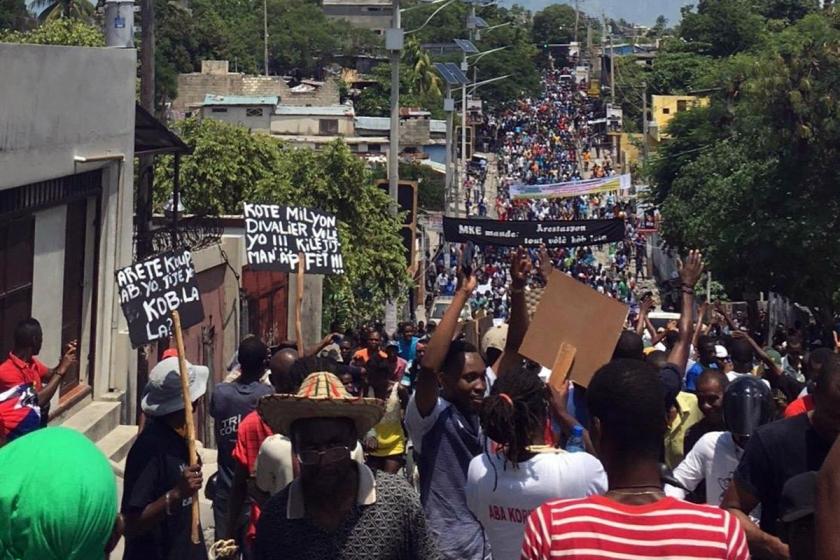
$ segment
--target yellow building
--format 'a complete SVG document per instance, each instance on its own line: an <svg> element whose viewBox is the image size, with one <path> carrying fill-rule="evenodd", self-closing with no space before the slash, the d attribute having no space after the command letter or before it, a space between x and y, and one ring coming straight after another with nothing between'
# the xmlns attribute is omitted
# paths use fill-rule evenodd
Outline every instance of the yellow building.
<svg viewBox="0 0 840 560"><path fill-rule="evenodd" d="M649 131L650 135L657 143L663 139L668 137L667 132L667 126L670 121L676 114L697 106L704 107L708 105L709 99L705 97L672 95L653 95L651 105L651 119L649 127Z"/></svg>

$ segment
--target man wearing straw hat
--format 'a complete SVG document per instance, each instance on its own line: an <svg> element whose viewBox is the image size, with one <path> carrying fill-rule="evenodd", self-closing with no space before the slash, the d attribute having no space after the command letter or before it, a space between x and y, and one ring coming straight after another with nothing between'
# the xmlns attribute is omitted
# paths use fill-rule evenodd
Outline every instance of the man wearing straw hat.
<svg viewBox="0 0 840 560"><path fill-rule="evenodd" d="M307 376L297 393L264 397L257 408L265 422L276 432L290 437L300 475L282 491L271 498L264 507L257 526L256 551L258 560L269 560L293 558L355 560L438 559L438 553L427 529L425 517L417 495L404 479L379 471L375 474L367 467L352 460L351 453L359 438L379 422L384 412L384 402L378 399L350 397L340 380L332 373L320 372Z"/></svg>
<svg viewBox="0 0 840 560"><path fill-rule="evenodd" d="M207 554L204 543L192 544L191 539L191 514L192 502L203 481L200 465L190 465L186 438L186 421L179 369L178 358L173 356L160 361L150 373L141 403L142 411L150 419L130 449L126 462L122 512L125 517L125 536L126 540L124 560L206 560ZM207 367L187 363L190 398L194 406L205 393L209 374Z"/></svg>

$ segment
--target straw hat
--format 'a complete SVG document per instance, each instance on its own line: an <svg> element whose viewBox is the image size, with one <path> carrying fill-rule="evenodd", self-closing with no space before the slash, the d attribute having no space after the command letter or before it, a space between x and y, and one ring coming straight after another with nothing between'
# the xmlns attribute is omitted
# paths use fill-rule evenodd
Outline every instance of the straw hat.
<svg viewBox="0 0 840 560"><path fill-rule="evenodd" d="M297 394L277 394L264 397L259 401L258 410L261 417L271 428L276 433L289 436L293 422L300 419L317 418L350 418L355 424L359 438L365 434L382 419L385 408L384 400L372 398L352 397L346 390L342 382L334 374L326 372L312 373L304 380Z"/></svg>

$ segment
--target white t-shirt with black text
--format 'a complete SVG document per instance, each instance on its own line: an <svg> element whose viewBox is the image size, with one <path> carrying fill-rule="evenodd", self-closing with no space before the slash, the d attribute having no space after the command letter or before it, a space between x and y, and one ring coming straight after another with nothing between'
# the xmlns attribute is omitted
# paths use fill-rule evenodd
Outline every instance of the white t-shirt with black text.
<svg viewBox="0 0 840 560"><path fill-rule="evenodd" d="M545 453L538 453L528 460L518 464L516 469L500 455L484 453L472 459L468 471L466 487L467 505L483 526L491 546L494 560L515 560L519 558L526 522L531 511L550 499L579 498L606 492L608 486L606 474L600 461L588 453L569 453L562 450L553 450Z"/></svg>

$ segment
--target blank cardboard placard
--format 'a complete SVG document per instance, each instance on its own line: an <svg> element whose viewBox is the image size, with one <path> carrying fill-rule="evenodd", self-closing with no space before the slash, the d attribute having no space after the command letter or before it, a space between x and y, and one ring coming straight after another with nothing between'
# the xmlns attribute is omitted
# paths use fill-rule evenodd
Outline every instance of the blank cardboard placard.
<svg viewBox="0 0 840 560"><path fill-rule="evenodd" d="M604 295L559 271L555 270L550 277L520 349L520 354L548 368L553 366L561 344L566 343L575 347L575 354L570 373L571 380L585 388L597 369L610 360L628 312L628 307L614 299Z"/></svg>

